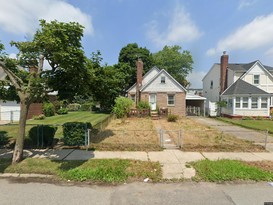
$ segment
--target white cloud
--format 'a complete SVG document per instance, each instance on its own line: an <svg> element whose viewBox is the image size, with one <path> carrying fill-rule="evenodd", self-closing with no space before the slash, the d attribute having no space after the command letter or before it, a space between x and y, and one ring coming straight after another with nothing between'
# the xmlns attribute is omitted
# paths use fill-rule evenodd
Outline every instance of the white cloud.
<svg viewBox="0 0 273 205"><path fill-rule="evenodd" d="M221 52L225 50L229 51L234 50L251 50L259 48L266 46L273 46L273 14L271 14L267 16L261 16L257 17L251 22L242 27L239 28L233 33L218 42L216 47L215 48L211 48L207 51L207 55L213 55L219 52Z"/></svg>
<svg viewBox="0 0 273 205"><path fill-rule="evenodd" d="M0 27L7 32L16 34L20 34L22 33L27 34L31 33L32 34L36 31L39 23L38 20L40 19L44 19L48 21L55 20L66 22L74 21L79 23L85 27L85 34L92 34L93 32L92 19L90 15L84 13L79 9L68 3L62 0L29 0L25 1L19 0L0 0Z"/></svg>
<svg viewBox="0 0 273 205"><path fill-rule="evenodd" d="M190 73L187 77L187 79L190 83L190 87L193 88L201 88L203 87L202 82L203 77L206 75L206 72L202 71L194 71L193 69L192 73Z"/></svg>
<svg viewBox="0 0 273 205"><path fill-rule="evenodd" d="M240 10L244 8L253 6L257 1L258 0L241 0L239 3L238 9Z"/></svg>
<svg viewBox="0 0 273 205"><path fill-rule="evenodd" d="M183 42L190 42L195 40L199 38L202 34L199 30L198 28L192 20L189 13L181 6L179 5L174 9L175 10L170 12L170 15L168 15L170 18L167 26L162 25L162 19L158 20L152 20L152 21L148 23L148 28L147 35L150 40L154 42L153 43L159 47L166 45L175 44ZM160 26L164 28L159 29Z"/></svg>

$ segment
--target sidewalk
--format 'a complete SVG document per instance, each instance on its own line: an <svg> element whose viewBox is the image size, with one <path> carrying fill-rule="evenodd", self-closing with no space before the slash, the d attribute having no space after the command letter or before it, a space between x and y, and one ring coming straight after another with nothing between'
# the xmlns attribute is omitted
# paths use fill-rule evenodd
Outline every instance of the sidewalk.
<svg viewBox="0 0 273 205"><path fill-rule="evenodd" d="M163 174L163 178L167 179L178 178L192 178L195 174L195 170L192 168L187 168L186 165L187 162L200 160L205 159L213 160L222 159L232 159L246 161L257 161L268 160L273 161L273 153L264 153L228 152L183 152L179 150L166 150L159 152L133 152L123 151L125 152L117 151L90 151L70 149L56 150L48 149L43 150L24 150L24 157L41 158L45 158L57 160L77 160L100 159L110 159L114 158L125 159L132 159L137 160L159 162L162 166ZM8 150L0 149L0 158L12 158L12 150Z"/></svg>

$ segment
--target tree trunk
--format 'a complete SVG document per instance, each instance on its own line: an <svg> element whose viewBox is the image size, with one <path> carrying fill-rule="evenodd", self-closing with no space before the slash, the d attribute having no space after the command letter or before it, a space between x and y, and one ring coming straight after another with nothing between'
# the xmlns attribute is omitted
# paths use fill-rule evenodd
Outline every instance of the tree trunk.
<svg viewBox="0 0 273 205"><path fill-rule="evenodd" d="M29 110L30 103L29 103L25 100L21 100L21 107L20 114L19 127L18 134L17 136L14 150L13 155L12 163L14 164L19 162L23 160L23 151L25 135L26 123L28 112L28 108Z"/></svg>

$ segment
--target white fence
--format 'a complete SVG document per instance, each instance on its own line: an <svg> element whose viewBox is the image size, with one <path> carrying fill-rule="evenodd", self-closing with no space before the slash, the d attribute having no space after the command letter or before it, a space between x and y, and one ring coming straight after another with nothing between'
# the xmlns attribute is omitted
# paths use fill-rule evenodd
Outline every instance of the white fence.
<svg viewBox="0 0 273 205"><path fill-rule="evenodd" d="M5 121L10 122L19 121L20 115L20 111L18 110L11 110L13 111L8 111L0 112L0 121Z"/></svg>

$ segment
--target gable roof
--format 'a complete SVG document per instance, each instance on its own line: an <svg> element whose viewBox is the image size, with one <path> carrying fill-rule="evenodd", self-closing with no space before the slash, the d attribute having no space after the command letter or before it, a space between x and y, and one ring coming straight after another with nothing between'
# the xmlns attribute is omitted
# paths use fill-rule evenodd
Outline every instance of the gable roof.
<svg viewBox="0 0 273 205"><path fill-rule="evenodd" d="M178 82L164 69L162 69L158 74L153 77L155 78L153 78L148 82L144 85L143 84L142 88L139 90L142 91L146 88L153 82L163 73L167 75L171 80L171 81L175 82L173 83L177 85L177 87L178 87L184 91L184 92L188 91Z"/></svg>
<svg viewBox="0 0 273 205"><path fill-rule="evenodd" d="M156 70L158 74L160 71L160 69L155 66L153 67L143 76L142 81L153 71ZM136 85L136 83L134 83L129 89L128 88L126 92L128 92L133 89Z"/></svg>
<svg viewBox="0 0 273 205"><path fill-rule="evenodd" d="M239 79L234 83L221 94L222 95L231 95L248 94L252 94L263 95L270 94L261 89L241 79Z"/></svg>

